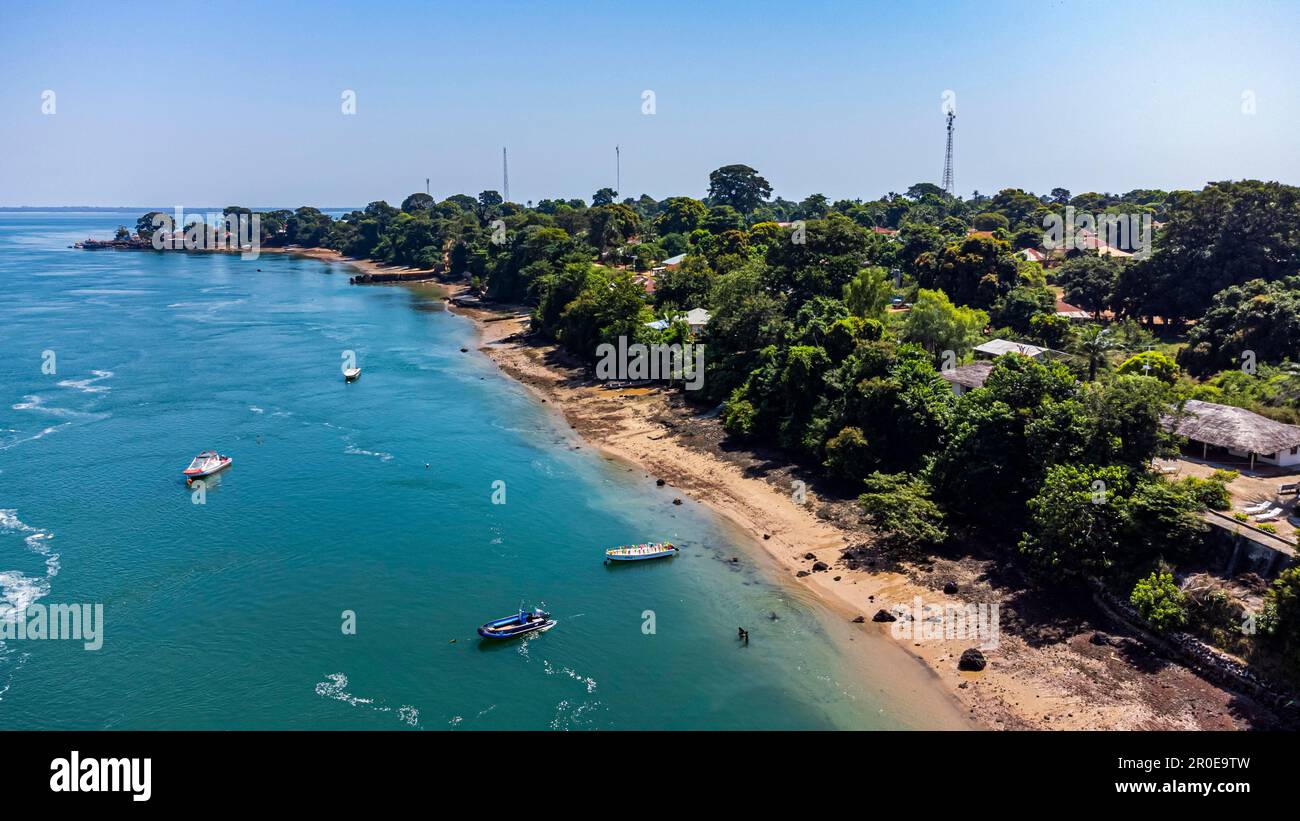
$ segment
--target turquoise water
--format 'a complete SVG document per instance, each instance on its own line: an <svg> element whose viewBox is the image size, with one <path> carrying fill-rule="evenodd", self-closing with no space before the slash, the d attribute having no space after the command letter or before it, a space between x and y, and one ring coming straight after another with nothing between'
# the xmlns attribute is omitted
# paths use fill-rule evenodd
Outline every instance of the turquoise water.
<svg viewBox="0 0 1300 821"><path fill-rule="evenodd" d="M9 214L0 215L0 610L34 603L103 603L106 628L103 649L87 652L79 641L8 641L0 651L0 728L375 728L386 729L877 728L947 726L952 719L894 649L884 656L774 578L726 525L692 502L676 508L651 478L578 445L565 426L476 351L471 322L448 313L428 288L349 286L346 267L270 254L261 258L70 250L68 244L133 222L136 214ZM548 607L560 624L526 641L484 646L475 626L522 604ZM600 561L603 546L662 537L684 546L672 562L609 568ZM235 460L197 505L178 474L196 452L209 447ZM349 386L339 375L342 351L354 350L364 376ZM42 373L44 351L55 353L56 374ZM751 645L737 646L736 626L750 627ZM356 615L356 635L341 630L348 609ZM505 505L491 501L496 481L505 482Z"/></svg>

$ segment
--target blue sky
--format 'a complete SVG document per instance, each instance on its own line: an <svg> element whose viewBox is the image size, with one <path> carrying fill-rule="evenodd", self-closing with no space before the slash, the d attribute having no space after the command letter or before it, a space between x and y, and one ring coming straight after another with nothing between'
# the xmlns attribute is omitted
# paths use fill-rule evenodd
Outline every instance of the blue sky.
<svg viewBox="0 0 1300 821"><path fill-rule="evenodd" d="M871 197L941 177L944 139L941 94L952 89L957 103L955 175L958 191L1064 187L1074 191L1199 187L1210 179L1264 178L1300 183L1300 7L1293 3L1179 2L1175 3L975 2L944 3L750 2L345 2L281 0L271 3L6 3L0 13L0 205L361 205L377 198L396 203L431 179L435 196L501 187L501 147L509 146L512 200L583 196L615 181L614 145L622 146L623 195L704 195L710 170L735 161L753 165L785 196ZM341 114L343 91L356 92L356 115ZM55 91L55 114L41 113L45 90ZM655 93L655 114L641 113L645 90ZM1254 94L1255 114L1241 112L1246 92Z"/></svg>

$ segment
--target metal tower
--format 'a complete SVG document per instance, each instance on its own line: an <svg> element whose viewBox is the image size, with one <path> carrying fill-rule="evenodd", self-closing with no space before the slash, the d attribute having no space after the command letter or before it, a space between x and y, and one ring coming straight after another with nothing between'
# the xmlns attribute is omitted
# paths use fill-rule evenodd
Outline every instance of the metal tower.
<svg viewBox="0 0 1300 821"><path fill-rule="evenodd" d="M947 114L947 138L945 156L945 161L941 188L950 196L955 196L953 176L953 134L955 111L950 109Z"/></svg>
<svg viewBox="0 0 1300 821"><path fill-rule="evenodd" d="M615 193L617 197L621 190L621 160L620 147L616 144L616 182Z"/></svg>
<svg viewBox="0 0 1300 821"><path fill-rule="evenodd" d="M504 202L510 202L509 188L508 169L507 149L503 146L503 191L502 193Z"/></svg>

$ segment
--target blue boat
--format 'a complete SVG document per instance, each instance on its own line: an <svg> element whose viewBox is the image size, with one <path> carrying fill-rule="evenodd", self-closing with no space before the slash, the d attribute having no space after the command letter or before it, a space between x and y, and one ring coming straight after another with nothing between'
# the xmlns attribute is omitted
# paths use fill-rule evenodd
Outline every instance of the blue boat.
<svg viewBox="0 0 1300 821"><path fill-rule="evenodd" d="M478 633L481 637L489 639L505 639L536 632L541 633L556 625L556 621L550 618L550 614L545 612L540 609L536 609L530 613L522 609L518 613L499 619L487 623L478 628Z"/></svg>
<svg viewBox="0 0 1300 821"><path fill-rule="evenodd" d="M679 554L679 548L670 543L656 543L624 546L605 550L605 561L638 561L662 558L673 556Z"/></svg>

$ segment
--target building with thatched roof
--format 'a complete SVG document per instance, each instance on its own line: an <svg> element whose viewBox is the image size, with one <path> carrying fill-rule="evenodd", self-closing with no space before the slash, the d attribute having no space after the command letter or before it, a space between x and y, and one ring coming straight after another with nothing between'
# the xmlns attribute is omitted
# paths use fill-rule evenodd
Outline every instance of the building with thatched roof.
<svg viewBox="0 0 1300 821"><path fill-rule="evenodd" d="M968 390L982 387L986 381L993 367L993 361L977 361L972 363L954 368L941 370L940 375L951 384L954 394L959 396Z"/></svg>
<svg viewBox="0 0 1300 821"><path fill-rule="evenodd" d="M1241 458L1249 458L1252 469L1257 461L1276 466L1300 466L1300 426L1283 424L1241 408L1188 399L1181 413L1172 414L1164 418L1165 428L1202 446L1202 456L1210 460L1216 453Z"/></svg>

